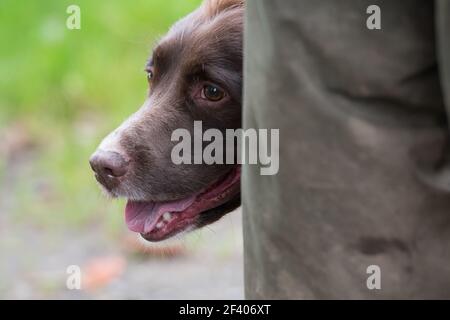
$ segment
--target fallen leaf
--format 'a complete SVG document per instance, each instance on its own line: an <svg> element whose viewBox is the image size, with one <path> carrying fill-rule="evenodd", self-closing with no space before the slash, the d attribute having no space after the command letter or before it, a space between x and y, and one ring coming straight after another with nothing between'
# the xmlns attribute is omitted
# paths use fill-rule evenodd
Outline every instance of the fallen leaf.
<svg viewBox="0 0 450 320"><path fill-rule="evenodd" d="M126 268L126 260L121 256L108 256L104 257L97 257L90 260L85 265L82 269L82 287L87 290L92 290L97 289L106 285L121 276Z"/></svg>

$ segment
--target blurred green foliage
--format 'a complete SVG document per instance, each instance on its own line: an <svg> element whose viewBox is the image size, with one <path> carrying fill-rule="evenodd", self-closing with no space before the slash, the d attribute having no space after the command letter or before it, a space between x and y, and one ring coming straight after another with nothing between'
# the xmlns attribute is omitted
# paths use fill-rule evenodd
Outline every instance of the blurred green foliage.
<svg viewBox="0 0 450 320"><path fill-rule="evenodd" d="M98 222L114 231L123 222L123 201L108 202L101 194L88 165L88 158L102 138L141 105L147 92L146 76L143 69L153 44L177 20L198 6L200 0L143 0L131 1L119 0L74 1L0 0L0 133L5 134L12 126L27 134L33 146L33 153L24 153L26 168L20 167L20 174L12 172L18 156L12 160L5 157L0 158L0 185L10 175L14 180L7 183L7 190L14 203L13 207L16 219L25 219L46 228L61 224L81 226ZM70 30L66 29L67 7L75 3L81 7L81 30Z"/></svg>

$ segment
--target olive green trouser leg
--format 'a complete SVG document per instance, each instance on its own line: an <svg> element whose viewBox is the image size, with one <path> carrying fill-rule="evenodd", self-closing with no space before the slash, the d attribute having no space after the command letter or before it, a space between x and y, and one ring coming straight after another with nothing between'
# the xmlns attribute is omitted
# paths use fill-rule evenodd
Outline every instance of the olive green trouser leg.
<svg viewBox="0 0 450 320"><path fill-rule="evenodd" d="M245 49L244 128L280 128L280 169L277 175L261 177L258 165L246 165L243 169L243 196L246 298L363 298L450 298L450 171L447 167L449 134L445 102L450 106L450 46L450 6L448 1L433 2L420 0L401 1L381 0L247 0ZM367 7L373 3L381 8L381 30L366 29ZM381 273L381 289L369 290L365 282L369 276L366 272L369 265L379 266Z"/></svg>

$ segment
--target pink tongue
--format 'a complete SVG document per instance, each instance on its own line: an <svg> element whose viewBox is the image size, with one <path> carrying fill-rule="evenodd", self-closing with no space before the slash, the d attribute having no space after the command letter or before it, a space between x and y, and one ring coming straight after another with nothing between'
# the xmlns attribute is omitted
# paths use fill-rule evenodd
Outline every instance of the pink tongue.
<svg viewBox="0 0 450 320"><path fill-rule="evenodd" d="M127 226L131 231L141 233L149 233L155 226L160 217L166 212L179 212L183 211L191 205L195 201L196 195L180 200L169 202L162 202L158 203L152 202L142 202L128 201L125 210L125 218Z"/></svg>

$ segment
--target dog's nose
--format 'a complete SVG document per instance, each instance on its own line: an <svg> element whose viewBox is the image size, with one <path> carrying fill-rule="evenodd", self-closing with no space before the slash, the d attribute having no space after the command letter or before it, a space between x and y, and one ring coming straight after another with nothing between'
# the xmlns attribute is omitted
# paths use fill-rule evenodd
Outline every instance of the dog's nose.
<svg viewBox="0 0 450 320"><path fill-rule="evenodd" d="M128 163L120 153L108 151L98 150L91 157L89 161L92 169L96 174L96 178L103 184L107 186L111 186L111 182L117 178L124 176L127 172L128 168Z"/></svg>

